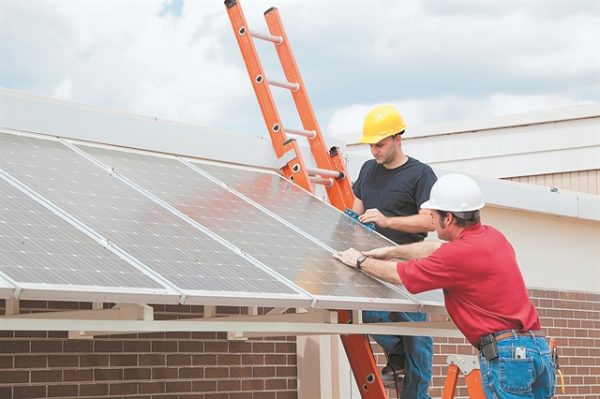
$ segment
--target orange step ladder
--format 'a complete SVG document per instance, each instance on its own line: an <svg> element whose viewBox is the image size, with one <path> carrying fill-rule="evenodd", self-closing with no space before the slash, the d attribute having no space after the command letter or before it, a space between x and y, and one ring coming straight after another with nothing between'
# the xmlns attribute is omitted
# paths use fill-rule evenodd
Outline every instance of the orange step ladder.
<svg viewBox="0 0 600 399"><path fill-rule="evenodd" d="M464 375L469 396L472 399L486 399L483 389L480 372L478 356L454 355L447 356L448 370L442 394L442 399L453 399L454 397L460 371Z"/></svg>
<svg viewBox="0 0 600 399"><path fill-rule="evenodd" d="M256 96L283 175L308 191L314 194L314 184L323 184L331 204L341 211L352 207L354 198L344 161L341 153L337 147L328 149L319 127L277 9L271 8L264 12L264 16L270 32L266 34L250 31L238 0L225 0L225 5ZM384 399L386 395L368 340L365 335L342 335L341 339L363 399ZM284 128L279 116L269 86L276 86L290 90L303 127L299 129ZM280 82L267 79L255 48L253 38L269 41L274 44L287 81ZM287 133L307 137L317 168L307 169L296 141L287 137ZM338 314L339 323L351 323L350 311L340 310Z"/></svg>

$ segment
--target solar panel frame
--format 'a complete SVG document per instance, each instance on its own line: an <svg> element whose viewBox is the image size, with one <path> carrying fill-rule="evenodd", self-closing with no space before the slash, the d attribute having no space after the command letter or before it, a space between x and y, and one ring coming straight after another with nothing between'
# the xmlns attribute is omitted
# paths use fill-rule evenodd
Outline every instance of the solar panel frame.
<svg viewBox="0 0 600 399"><path fill-rule="evenodd" d="M284 306L296 306L303 307L311 305L312 298L280 282L276 282L283 288L281 292L270 293L259 290L253 293L237 291L218 291L186 289L180 288L170 280L170 285L182 292L180 299L181 303L247 306L266 306L275 302ZM100 169L97 161L90 159L79 151L72 152L74 148L69 148L70 144L60 140L46 138L46 139L24 135L30 140L42 140L56 143L48 146L60 152L59 156L65 156L67 162L76 158L81 159L81 164L73 167L78 168L89 168L99 171L98 175L110 176L110 172L105 169ZM194 231L194 235L199 235L212 242L212 238L203 236L198 231L179 219L169 210L162 207L146 195L142 193L137 193L123 181L116 184L120 190L126 188L131 195L135 195L142 202L152 204L171 218L179 220L179 225L184 226L190 231ZM232 254L236 259L240 258L241 264L252 265L237 254ZM266 273L257 270L254 274L261 274L275 281ZM143 266L149 273L157 275L150 267ZM30 179L29 182L39 186L39 182ZM223 248L223 253L230 253L229 249ZM73 175L78 178L78 171ZM69 209L74 209L74 202ZM164 276L161 280L168 281ZM128 254L126 250L121 250L122 252ZM95 231L90 227L86 227L90 230ZM214 244L221 247L219 243ZM138 261L140 265L144 264Z"/></svg>
<svg viewBox="0 0 600 399"><path fill-rule="evenodd" d="M13 297L14 293L16 289L14 285L11 284L3 278L3 275L0 271L0 298L3 299L7 299Z"/></svg>

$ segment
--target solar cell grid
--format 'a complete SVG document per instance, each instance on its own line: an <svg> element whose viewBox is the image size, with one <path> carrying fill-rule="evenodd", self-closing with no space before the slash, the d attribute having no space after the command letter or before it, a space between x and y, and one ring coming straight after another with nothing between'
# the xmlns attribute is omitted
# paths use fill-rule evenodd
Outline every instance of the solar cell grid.
<svg viewBox="0 0 600 399"><path fill-rule="evenodd" d="M0 269L4 274L17 283L68 286L78 285L92 287L101 287L108 291L112 287L147 288L162 289L162 286L112 253L16 188L1 179L0 202L0 246L2 255L0 259Z"/></svg>
<svg viewBox="0 0 600 399"><path fill-rule="evenodd" d="M0 134L3 157L3 167L5 171L134 257L181 289L193 295L198 291L202 295L221 295L226 291L238 297L241 305L245 293L277 298L287 295L291 298L300 297L296 291L264 272L141 194L59 142L6 134Z"/></svg>
<svg viewBox="0 0 600 399"><path fill-rule="evenodd" d="M390 302L400 301L411 304L396 291L364 274L342 266L328 251L263 212L182 163L175 159L89 147L80 147L91 155L201 224L218 234L242 250L313 295L341 297L355 297L384 299Z"/></svg>
<svg viewBox="0 0 600 399"><path fill-rule="evenodd" d="M351 219L337 210L279 176L271 173L263 173L247 170L217 166L210 164L196 164L202 169L276 214L336 250L341 250L351 247L361 250L366 250L393 244Z"/></svg>

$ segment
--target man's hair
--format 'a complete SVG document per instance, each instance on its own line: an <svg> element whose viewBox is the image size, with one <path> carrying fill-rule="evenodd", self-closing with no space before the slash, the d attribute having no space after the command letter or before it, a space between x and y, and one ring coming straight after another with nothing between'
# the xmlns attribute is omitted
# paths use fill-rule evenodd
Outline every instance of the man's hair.
<svg viewBox="0 0 600 399"><path fill-rule="evenodd" d="M479 210L470 211L464 212L456 212L437 210L438 214L443 218L447 213L451 213L455 219L455 223L460 227L467 227L475 224L480 222L480 214Z"/></svg>

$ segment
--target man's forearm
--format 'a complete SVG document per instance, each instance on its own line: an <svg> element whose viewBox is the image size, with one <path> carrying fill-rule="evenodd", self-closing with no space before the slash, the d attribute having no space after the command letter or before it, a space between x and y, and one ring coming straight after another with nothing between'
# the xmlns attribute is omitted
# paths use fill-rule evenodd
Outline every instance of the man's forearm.
<svg viewBox="0 0 600 399"><path fill-rule="evenodd" d="M386 228L404 232L409 233L421 233L433 231L434 227L432 223L430 215L420 214L416 214L418 215L405 216L387 217Z"/></svg>
<svg viewBox="0 0 600 399"><path fill-rule="evenodd" d="M442 242L427 240L421 242L380 248L368 251L363 251L364 255L384 259L396 258L397 259L419 259L431 255L435 250L441 246Z"/></svg>

